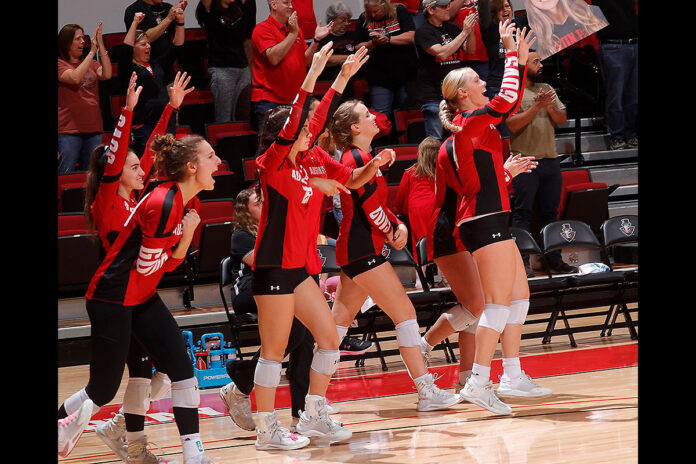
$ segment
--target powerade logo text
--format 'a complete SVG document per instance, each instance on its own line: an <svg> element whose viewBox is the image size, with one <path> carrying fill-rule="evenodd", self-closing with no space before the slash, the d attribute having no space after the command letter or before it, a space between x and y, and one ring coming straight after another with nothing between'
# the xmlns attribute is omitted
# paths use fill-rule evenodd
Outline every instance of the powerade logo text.
<svg viewBox="0 0 696 464"><path fill-rule="evenodd" d="M207 381L211 380L215 380L219 379L228 378L228 375L226 374L219 374L217 375L205 375L203 376L203 380Z"/></svg>

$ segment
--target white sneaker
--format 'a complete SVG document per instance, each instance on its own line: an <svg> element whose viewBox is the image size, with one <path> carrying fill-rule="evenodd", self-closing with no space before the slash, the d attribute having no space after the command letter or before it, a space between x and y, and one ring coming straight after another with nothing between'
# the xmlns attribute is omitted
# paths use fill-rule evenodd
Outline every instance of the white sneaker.
<svg viewBox="0 0 696 464"><path fill-rule="evenodd" d="M114 451L119 458L125 461L128 455L128 445L126 441L126 433L125 418L122 413L116 413L112 418L96 427L95 430L96 434L108 447Z"/></svg>
<svg viewBox="0 0 696 464"><path fill-rule="evenodd" d="M504 396L525 397L537 397L546 396L552 394L552 389L538 385L533 379L522 371L522 374L516 379L512 379L504 374L500 377L500 383L497 391L498 395Z"/></svg>
<svg viewBox="0 0 696 464"><path fill-rule="evenodd" d="M219 392L221 398L227 407L229 415L237 426L245 430L252 431L256 429L251 410L251 403L249 395L245 395L238 390L234 382L233 381L221 388Z"/></svg>
<svg viewBox="0 0 696 464"><path fill-rule="evenodd" d="M297 432L308 437L324 438L334 442L347 440L352 437L352 432L344 428L341 423L332 419L328 416L327 405L325 396L314 399L307 398L305 402L309 411L315 411L315 415L311 415L306 411L300 411L300 419L296 428ZM314 404L307 404L310 402L314 402Z"/></svg>
<svg viewBox="0 0 696 464"><path fill-rule="evenodd" d="M327 413L330 415L340 414L341 409L339 406L333 405L327 398Z"/></svg>
<svg viewBox="0 0 696 464"><path fill-rule="evenodd" d="M128 464L178 464L178 461L165 458L156 457L151 451L147 449L148 444L147 437L144 436L127 444L128 445L128 454L125 462Z"/></svg>
<svg viewBox="0 0 696 464"><path fill-rule="evenodd" d="M58 420L58 452L59 456L64 457L68 456L81 436L87 426L92 415L93 407L93 402L88 398L78 410L62 419Z"/></svg>
<svg viewBox="0 0 696 464"><path fill-rule="evenodd" d="M434 382L435 378L430 374L425 374L427 375L423 381L416 384L418 391L418 398L417 411L430 411L446 409L462 401L462 399L459 394L454 394L445 390L440 389Z"/></svg>
<svg viewBox="0 0 696 464"><path fill-rule="evenodd" d="M290 450L301 448L307 446L310 442L309 438L294 433L290 433L289 430L281 426L278 422L275 412L264 418L256 415L257 425L257 438L255 444L256 449L263 450L271 449Z"/></svg>
<svg viewBox="0 0 696 464"><path fill-rule="evenodd" d="M480 406L494 413L504 415L511 414L512 410L509 406L502 402L496 395L493 389L493 383L489 380L484 387L477 386L470 377L459 393L465 400Z"/></svg>
<svg viewBox="0 0 696 464"><path fill-rule="evenodd" d="M196 456L188 459L184 461L184 464L215 464L208 457L203 454Z"/></svg>

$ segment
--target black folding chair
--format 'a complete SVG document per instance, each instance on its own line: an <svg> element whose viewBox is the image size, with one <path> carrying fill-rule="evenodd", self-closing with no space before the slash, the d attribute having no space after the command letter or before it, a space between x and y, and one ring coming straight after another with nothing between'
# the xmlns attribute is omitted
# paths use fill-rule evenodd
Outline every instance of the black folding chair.
<svg viewBox="0 0 696 464"><path fill-rule="evenodd" d="M227 256L220 261L220 271L219 290L220 294L230 326L234 345L237 351L238 359L243 359L243 354L241 349L240 338L241 329L246 326L252 326L257 324L257 315L252 313L237 314L232 306L228 301L227 293L235 283L238 275L232 267L231 257Z"/></svg>

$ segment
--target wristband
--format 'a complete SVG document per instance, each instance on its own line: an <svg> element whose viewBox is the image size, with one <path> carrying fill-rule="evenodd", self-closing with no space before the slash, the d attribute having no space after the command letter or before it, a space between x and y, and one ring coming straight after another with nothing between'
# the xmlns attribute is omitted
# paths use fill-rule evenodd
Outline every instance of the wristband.
<svg viewBox="0 0 696 464"><path fill-rule="evenodd" d="M181 27L185 26L185 22L176 22L176 24L175 22L176 26L183 26Z"/></svg>
<svg viewBox="0 0 696 464"><path fill-rule="evenodd" d="M314 37L313 40L313 42L319 43L321 41L315 38L317 37Z"/></svg>

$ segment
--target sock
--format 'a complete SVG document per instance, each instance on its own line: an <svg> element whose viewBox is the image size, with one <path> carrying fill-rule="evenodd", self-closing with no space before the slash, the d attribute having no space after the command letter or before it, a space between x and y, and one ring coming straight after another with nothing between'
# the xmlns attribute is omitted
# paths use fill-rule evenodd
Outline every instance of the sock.
<svg viewBox="0 0 696 464"><path fill-rule="evenodd" d="M267 428L275 422L269 423L270 417L275 415L275 411L267 412L257 411L254 415L254 421L258 430L263 433Z"/></svg>
<svg viewBox="0 0 696 464"><path fill-rule="evenodd" d="M425 353L429 353L434 347L427 342L424 335L421 338L421 351Z"/></svg>
<svg viewBox="0 0 696 464"><path fill-rule="evenodd" d="M203 447L202 442L200 437L200 433L193 433L195 434L182 435L181 438L182 442L183 452L184 461L193 457L203 454Z"/></svg>
<svg viewBox="0 0 696 464"><path fill-rule="evenodd" d="M317 401L323 398L322 396L316 395L307 394L305 398L305 410L308 417L314 417L318 416L316 406Z"/></svg>
<svg viewBox="0 0 696 464"><path fill-rule="evenodd" d="M141 431L130 432L132 431L126 431L126 439L127 443L130 443L139 439L145 436L144 430L139 430Z"/></svg>
<svg viewBox="0 0 696 464"><path fill-rule="evenodd" d="M511 379L515 379L521 376L521 369L519 356L514 358L503 358L502 362L504 374Z"/></svg>
<svg viewBox="0 0 696 464"><path fill-rule="evenodd" d="M460 371L459 376L459 383L463 385L464 385L466 381L472 374L472 370L466 370L464 371Z"/></svg>
<svg viewBox="0 0 696 464"><path fill-rule="evenodd" d="M416 386L419 391L423 386L427 385L432 378L433 377L429 374L431 373L427 373L423 375L414 379L413 379Z"/></svg>
<svg viewBox="0 0 696 464"><path fill-rule="evenodd" d="M473 363L471 379L474 384L480 387L484 386L490 379L490 366L484 366Z"/></svg>

